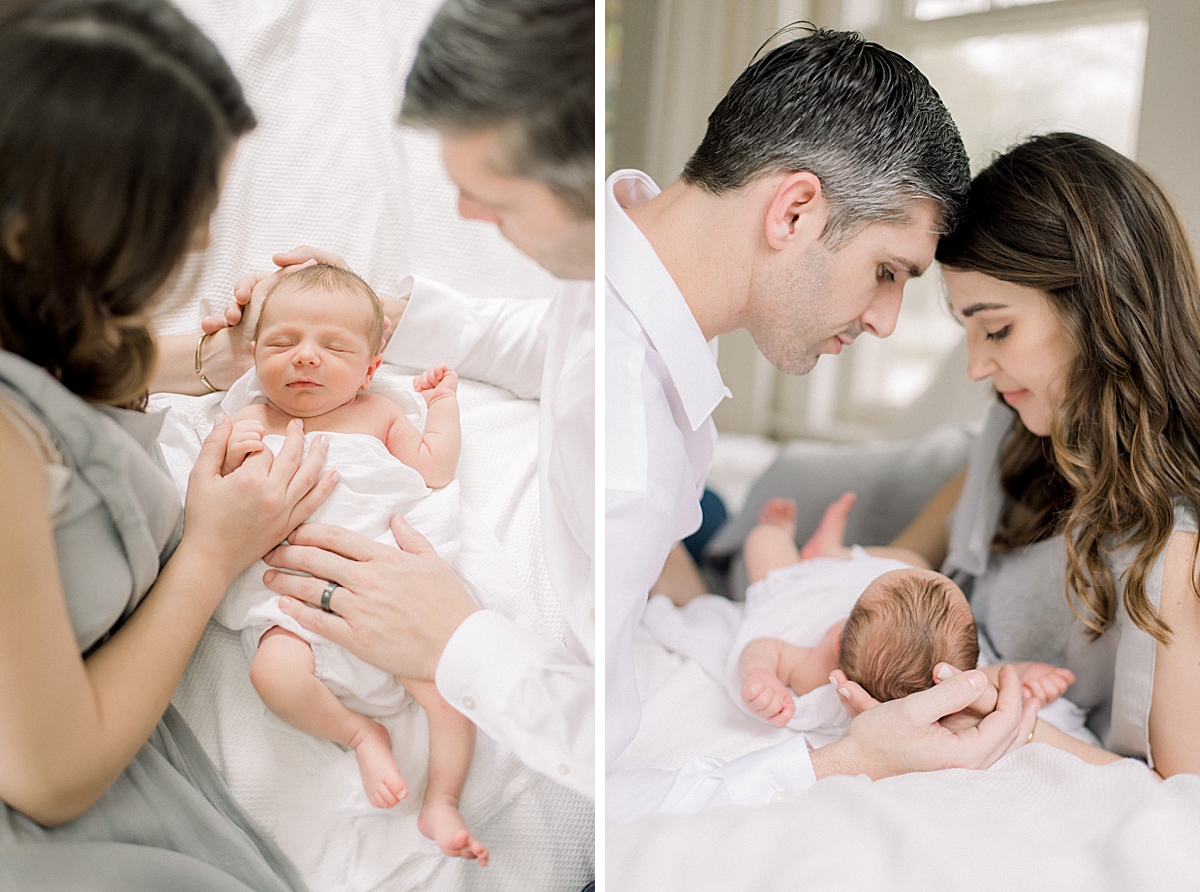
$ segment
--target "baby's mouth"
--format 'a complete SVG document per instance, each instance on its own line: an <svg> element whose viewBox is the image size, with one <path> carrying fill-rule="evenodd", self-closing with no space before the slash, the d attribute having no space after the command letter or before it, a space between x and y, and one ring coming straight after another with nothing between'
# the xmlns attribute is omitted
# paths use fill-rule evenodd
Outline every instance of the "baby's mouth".
<svg viewBox="0 0 1200 892"><path fill-rule="evenodd" d="M305 379L300 379L289 383L285 386L292 389L309 389L321 386L316 382Z"/></svg>

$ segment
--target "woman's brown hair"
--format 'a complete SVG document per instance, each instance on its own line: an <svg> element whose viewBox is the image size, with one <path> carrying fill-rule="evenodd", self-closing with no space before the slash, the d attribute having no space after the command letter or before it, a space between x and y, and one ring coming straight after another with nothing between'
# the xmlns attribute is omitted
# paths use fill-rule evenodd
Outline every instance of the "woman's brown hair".
<svg viewBox="0 0 1200 892"><path fill-rule="evenodd" d="M72 391L93 403L140 405L156 357L147 316L162 288L217 203L220 167L238 136L254 127L254 118L230 69L211 42L172 5L154 0L81 0L43 4L0 23L0 346L47 369Z"/></svg>
<svg viewBox="0 0 1200 892"><path fill-rule="evenodd" d="M1054 416L1049 437L1036 437L1017 420L1002 454L1002 481L1012 500L993 546L1013 549L1061 532L1065 536L1067 594L1073 609L1096 637L1112 626L1117 608L1117 584L1123 584L1125 608L1136 625L1166 644L1171 633L1146 595L1147 574L1172 534L1176 502L1200 509L1200 285L1188 238L1168 198L1142 167L1095 140L1075 134L1057 133L1033 138L998 158L972 182L964 222L938 245L937 259L947 267L976 272L1043 292L1069 332L1077 351L1063 402ZM1134 555L1123 581L1114 580L1104 557L1127 547Z"/></svg>

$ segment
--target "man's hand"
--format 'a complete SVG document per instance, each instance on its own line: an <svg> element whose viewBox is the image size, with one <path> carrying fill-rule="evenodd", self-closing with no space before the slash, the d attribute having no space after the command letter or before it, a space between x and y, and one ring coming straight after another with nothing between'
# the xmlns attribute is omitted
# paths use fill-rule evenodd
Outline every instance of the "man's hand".
<svg viewBox="0 0 1200 892"><path fill-rule="evenodd" d="M441 653L456 628L478 608L456 575L421 534L396 515L391 522L398 548L389 547L340 527L306 523L264 558L272 567L309 573L310 577L268 570L262 579L270 589L284 596L279 607L306 628L340 645L367 662L396 675L421 680L433 680ZM338 583L329 600L331 614L318 609L327 580Z"/></svg>

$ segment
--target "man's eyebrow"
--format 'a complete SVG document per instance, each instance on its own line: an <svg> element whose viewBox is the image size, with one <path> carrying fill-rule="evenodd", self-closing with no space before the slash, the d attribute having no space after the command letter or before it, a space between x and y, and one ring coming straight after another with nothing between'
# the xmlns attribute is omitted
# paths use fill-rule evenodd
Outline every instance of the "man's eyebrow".
<svg viewBox="0 0 1200 892"><path fill-rule="evenodd" d="M963 318L968 318L979 312L983 312L1001 309L1006 309L1008 305L1001 303L991 303L981 302L969 306L963 309L960 313Z"/></svg>
<svg viewBox="0 0 1200 892"><path fill-rule="evenodd" d="M915 278L920 277L923 273L915 262L893 255L889 255L884 258L884 262L893 264L907 271L910 277Z"/></svg>

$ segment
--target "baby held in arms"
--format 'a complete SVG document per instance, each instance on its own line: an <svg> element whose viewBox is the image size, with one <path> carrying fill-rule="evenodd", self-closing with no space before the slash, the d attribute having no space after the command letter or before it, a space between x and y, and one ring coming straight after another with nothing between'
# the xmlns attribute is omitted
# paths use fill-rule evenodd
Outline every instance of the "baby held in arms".
<svg viewBox="0 0 1200 892"><path fill-rule="evenodd" d="M755 637L744 646L738 659L742 699L754 714L778 727L788 724L795 712L794 694L799 697L829 683L829 673L838 668L882 703L935 685L935 666L944 662L963 671L975 668L980 656L975 622L965 595L951 579L939 573L905 564L918 559L898 549L851 549L842 545L846 518L854 498L849 493L830 506L817 531L801 551L795 546L795 502L776 498L765 506L743 549L750 585L747 594L747 616L772 617L786 626L799 612L828 623L830 613L841 615L823 630L809 631L820 640L808 646L790 642L783 637ZM1016 663L1025 692L1048 703L1060 697L1075 679L1071 671L1040 663ZM995 709L999 666L984 666L991 682L970 709L984 715Z"/></svg>
<svg viewBox="0 0 1200 892"><path fill-rule="evenodd" d="M393 400L367 391L382 360L380 353L385 324L379 299L362 279L345 269L317 264L283 277L264 300L252 344L256 376L267 401L251 403L234 416L223 474L257 459L293 424L302 423L307 437L319 430L329 445L328 465L340 471L340 482L323 509L339 513L314 515L313 521L336 522L363 514L383 542L391 516L454 480L461 444L456 374L446 366L433 367L412 382L427 404L427 422L422 433ZM278 597L262 586L263 564L251 567L231 588L217 614L218 621L243 632L243 641L252 654L251 681L267 707L294 728L354 749L366 794L374 807L391 808L408 795L408 788L392 753L389 732L374 718L397 712L407 689L428 715L430 745L429 776L417 826L447 854L487 862L488 850L471 835L457 807L474 752L475 726L442 699L432 682L397 678L364 663L336 645L301 628L278 607ZM336 613L339 590L331 584L325 606Z"/></svg>

